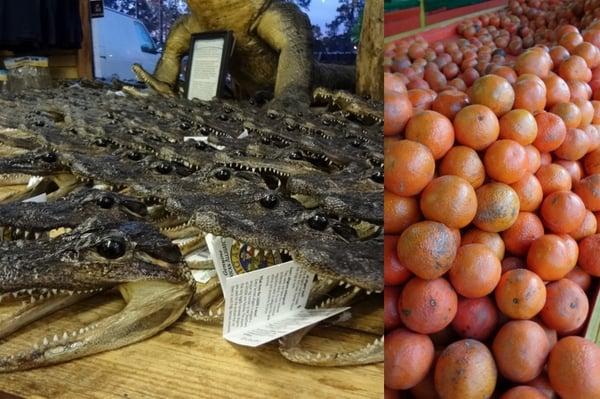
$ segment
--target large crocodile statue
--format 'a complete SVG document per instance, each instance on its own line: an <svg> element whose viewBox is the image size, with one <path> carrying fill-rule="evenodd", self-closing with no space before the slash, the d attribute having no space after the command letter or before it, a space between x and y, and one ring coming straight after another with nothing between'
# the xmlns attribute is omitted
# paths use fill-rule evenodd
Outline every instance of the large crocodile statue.
<svg viewBox="0 0 600 399"><path fill-rule="evenodd" d="M308 104L310 100L310 89L320 86L327 86L336 89L353 90L355 75L354 68L346 67L333 67L313 62L312 45L312 30L310 20L294 3L278 0L187 0L190 12L176 21L168 36L163 53L154 73L150 74L137 63L133 68L139 79L143 81L162 94L173 96L180 70L181 60L188 51L193 34L211 31L232 31L235 38L235 45L231 63L231 72L238 97L252 96L261 91L275 92L276 101L287 107L297 108L299 104Z"/></svg>

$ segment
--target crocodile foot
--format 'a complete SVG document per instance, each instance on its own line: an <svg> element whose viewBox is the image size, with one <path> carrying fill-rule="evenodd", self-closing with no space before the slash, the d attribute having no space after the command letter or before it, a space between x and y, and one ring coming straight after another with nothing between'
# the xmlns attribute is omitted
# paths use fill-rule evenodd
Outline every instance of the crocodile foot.
<svg viewBox="0 0 600 399"><path fill-rule="evenodd" d="M154 90L160 94L169 97L174 97L175 93L174 89L168 84L157 79L151 74L144 69L141 65L136 63L132 67L133 71L139 80L145 83Z"/></svg>

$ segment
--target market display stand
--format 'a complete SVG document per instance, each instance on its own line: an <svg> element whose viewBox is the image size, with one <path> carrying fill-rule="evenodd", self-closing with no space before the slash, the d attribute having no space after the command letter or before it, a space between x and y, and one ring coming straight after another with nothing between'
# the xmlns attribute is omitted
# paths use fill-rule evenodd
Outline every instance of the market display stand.
<svg viewBox="0 0 600 399"><path fill-rule="evenodd" d="M260 348L247 348L231 344L223 339L221 326L207 326L190 320L187 315L158 335L143 342L120 349L46 368L0 375L0 399L27 398L249 398L383 398L383 364L352 367L330 368L309 367L292 363L280 356L276 342ZM52 336L65 330L69 331L119 311L124 304L116 292L95 297L57 313L0 342L0 355L31 346L45 334ZM355 324L383 325L382 297L374 297L353 309L354 318L343 327L316 328L303 346L312 349L355 348L380 336L375 327L369 332L357 331Z"/></svg>

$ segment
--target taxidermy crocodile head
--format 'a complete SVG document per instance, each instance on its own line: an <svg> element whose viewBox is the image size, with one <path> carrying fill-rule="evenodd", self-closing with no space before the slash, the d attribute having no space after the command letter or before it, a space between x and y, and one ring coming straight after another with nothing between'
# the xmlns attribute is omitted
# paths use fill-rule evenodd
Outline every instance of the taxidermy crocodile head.
<svg viewBox="0 0 600 399"><path fill-rule="evenodd" d="M92 219L72 231L53 239L6 241L0 243L0 297L3 307L14 302L22 305L0 320L0 337L4 337L49 314L101 291L117 287L127 304L120 312L74 331L59 331L52 337L40 336L36 342L17 353L0 357L0 371L5 372L49 365L120 347L143 340L159 332L179 318L194 292L194 281L182 260L179 249L150 225L140 222L110 222Z"/></svg>

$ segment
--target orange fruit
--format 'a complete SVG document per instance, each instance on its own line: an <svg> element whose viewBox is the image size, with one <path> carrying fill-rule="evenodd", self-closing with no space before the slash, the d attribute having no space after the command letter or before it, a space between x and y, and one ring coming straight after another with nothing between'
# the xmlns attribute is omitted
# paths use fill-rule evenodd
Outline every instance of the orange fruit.
<svg viewBox="0 0 600 399"><path fill-rule="evenodd" d="M591 123L594 124L600 124L600 101L594 100L591 102L594 112L593 117Z"/></svg>
<svg viewBox="0 0 600 399"><path fill-rule="evenodd" d="M470 98L472 103L484 105L491 109L498 117L501 116L512 109L515 99L515 92L513 88L507 80L497 75L487 75L479 78L475 81L471 87Z"/></svg>
<svg viewBox="0 0 600 399"><path fill-rule="evenodd" d="M522 383L530 381L541 373L545 363L546 357L550 349L546 334L543 328L538 324L529 320L513 320L502 326L495 337L492 346L492 350L499 371L503 376L512 381Z"/></svg>
<svg viewBox="0 0 600 399"><path fill-rule="evenodd" d="M472 223L482 230L490 232L499 232L507 229L516 221L519 211L519 199L517 193L508 185L501 183L490 183L479 187L476 191L478 206L476 215Z"/></svg>
<svg viewBox="0 0 600 399"><path fill-rule="evenodd" d="M585 129L586 127L590 125L594 117L594 108L592 102L586 99L575 99L573 101L577 107L579 107L582 116L581 121L578 127L581 129Z"/></svg>
<svg viewBox="0 0 600 399"><path fill-rule="evenodd" d="M570 94L570 101L574 102L578 100L589 100L592 95L592 90L590 86L585 82L578 80L567 80L566 82L569 88Z"/></svg>
<svg viewBox="0 0 600 399"><path fill-rule="evenodd" d="M517 194L519 198L520 206L520 211L531 212L537 210L541 204L543 199L543 192L542 187L538 180L534 175L527 173L522 179L510 185Z"/></svg>
<svg viewBox="0 0 600 399"><path fill-rule="evenodd" d="M600 52L597 47L590 43L584 42L575 47L572 54L582 57L585 61L588 67L588 68L592 69L600 65Z"/></svg>
<svg viewBox="0 0 600 399"><path fill-rule="evenodd" d="M549 54L553 62L554 69L555 68L557 68L560 64L561 63L568 58L569 58L570 54L568 50L562 46L559 45L552 47L549 52Z"/></svg>
<svg viewBox="0 0 600 399"><path fill-rule="evenodd" d="M555 163L550 163L552 164L539 166L540 167L535 175L541 185L544 196L557 191L567 191L571 189L572 185L572 181L571 176L567 170L562 166Z"/></svg>
<svg viewBox="0 0 600 399"><path fill-rule="evenodd" d="M510 84L514 84L515 83L517 79L517 75L515 71L511 68L507 66L497 66L492 69L491 73L495 75L497 75L506 79Z"/></svg>
<svg viewBox="0 0 600 399"><path fill-rule="evenodd" d="M586 215L583 221L580 226L569 234L574 240L578 241L586 237L596 233L597 229L597 221L595 215L590 211L586 211Z"/></svg>
<svg viewBox="0 0 600 399"><path fill-rule="evenodd" d="M516 141L503 139L505 140L499 140L491 144L487 149L484 156L484 164L487 175L496 180L503 183L509 184L517 182L527 173L528 163L527 153L521 144L517 143Z"/></svg>
<svg viewBox="0 0 600 399"><path fill-rule="evenodd" d="M504 393L499 399L546 399L546 396L536 388L529 386L518 386L512 388Z"/></svg>
<svg viewBox="0 0 600 399"><path fill-rule="evenodd" d="M600 397L600 356L600 347L587 339L575 336L561 338L551 351L548 358L548 375L551 385L561 398L568 399L594 399Z"/></svg>
<svg viewBox="0 0 600 399"><path fill-rule="evenodd" d="M534 146L530 144L524 147L527 153L528 157L528 172L533 174L537 172L537 171L541 165L541 155L538 149Z"/></svg>
<svg viewBox="0 0 600 399"><path fill-rule="evenodd" d="M550 194L543 200L540 213L545 227L555 233L562 234L569 233L578 228L585 218L585 206L582 200L577 195L570 191L557 191Z"/></svg>
<svg viewBox="0 0 600 399"><path fill-rule="evenodd" d="M495 291L496 303L501 312L513 319L529 319L536 315L543 308L546 298L546 289L544 284L538 275L533 272L526 269L514 269L506 272L502 275L499 283Z"/></svg>
<svg viewBox="0 0 600 399"><path fill-rule="evenodd" d="M577 55L571 55L568 59L562 62L559 67L558 72L561 77L566 80L577 80L586 82L590 81L592 77L592 73L585 60L585 59Z"/></svg>
<svg viewBox="0 0 600 399"><path fill-rule="evenodd" d="M545 153L540 153L540 165L549 165L551 162L552 164L552 155L548 152L543 152Z"/></svg>
<svg viewBox="0 0 600 399"><path fill-rule="evenodd" d="M484 166L476 151L471 148L464 146L456 146L451 148L439 164L439 168L438 170L440 175L453 175L458 176L466 180L475 188L481 187L485 179L485 171Z"/></svg>
<svg viewBox="0 0 600 399"><path fill-rule="evenodd" d="M556 104L570 101L570 91L569 87L564 79L557 75L552 72L544 81L546 88L546 107L550 108Z"/></svg>
<svg viewBox="0 0 600 399"><path fill-rule="evenodd" d="M590 275L584 271L578 266L575 267L564 277L576 283L583 291L587 291L590 287L592 282Z"/></svg>
<svg viewBox="0 0 600 399"><path fill-rule="evenodd" d="M582 33L582 34L584 41L588 42L592 44L597 47L599 47L600 45L600 30L596 28L588 27L589 28Z"/></svg>
<svg viewBox="0 0 600 399"><path fill-rule="evenodd" d="M432 341L427 335L417 334L402 328L399 328L386 335L384 344L385 360L384 364L385 386L394 389L408 389L414 386L426 376L433 363L434 357L434 347Z"/></svg>
<svg viewBox="0 0 600 399"><path fill-rule="evenodd" d="M524 109L531 112L543 111L546 105L547 90L543 80L535 75L529 74L522 74L517 80L513 87L515 96L513 107L516 109Z"/></svg>
<svg viewBox="0 0 600 399"><path fill-rule="evenodd" d="M465 339L451 344L442 352L435 366L434 378L436 390L443 399L487 398L491 396L495 389L497 378L497 369L492 355L487 347L478 341L471 339Z"/></svg>
<svg viewBox="0 0 600 399"><path fill-rule="evenodd" d="M551 108L551 112L559 116L564 122L566 128L575 128L579 126L581 122L582 118L581 111L575 104L571 102L561 103L555 105Z"/></svg>
<svg viewBox="0 0 600 399"><path fill-rule="evenodd" d="M541 221L536 214L528 212L520 212L515 223L501 234L502 238L505 243L506 249L511 253L518 256L522 256L526 255L532 242L544 235L544 228Z"/></svg>
<svg viewBox="0 0 600 399"><path fill-rule="evenodd" d="M561 145L566 135L566 126L560 116L547 112L543 111L536 114L535 117L538 129L538 133L536 138L532 144L542 153L553 151ZM580 112L576 106L574 107Z"/></svg>
<svg viewBox="0 0 600 399"><path fill-rule="evenodd" d="M448 227L457 228L462 228L469 224L475 216L477 209L477 198L474 189L468 181L460 177L451 175L434 178L421 193L420 205L422 213L427 219L443 223Z"/></svg>
<svg viewBox="0 0 600 399"><path fill-rule="evenodd" d="M571 280L565 278L550 283L546 286L547 294L546 302L540 313L543 322L550 328L556 330L558 334L565 334L575 330L582 326L588 316L589 305L587 297L581 287Z"/></svg>
<svg viewBox="0 0 600 399"><path fill-rule="evenodd" d="M425 145L409 140L396 140L392 139L384 142L384 185L387 190L401 196L412 196L420 193L433 178L435 167L435 161L431 152Z"/></svg>
<svg viewBox="0 0 600 399"><path fill-rule="evenodd" d="M600 148L587 154L584 158L584 168L587 174L595 174L600 173Z"/></svg>
<svg viewBox="0 0 600 399"><path fill-rule="evenodd" d="M411 117L413 113L412 105L406 93L402 93L394 91L386 91L384 94L384 135L387 136L399 134L403 131L408 121Z"/></svg>
<svg viewBox="0 0 600 399"><path fill-rule="evenodd" d="M563 240L566 246L568 255L568 260L569 268L572 269L576 265L578 258L579 254L579 250L578 243L570 235L566 234L559 235Z"/></svg>
<svg viewBox="0 0 600 399"><path fill-rule="evenodd" d="M501 261L504 257L505 249L505 245L501 237L498 233L484 231L474 227L465 232L462 236L461 243L462 246L469 244L477 243L486 245L494 254Z"/></svg>
<svg viewBox="0 0 600 399"><path fill-rule="evenodd" d="M414 277L407 282L403 289L399 300L398 307L403 324L412 330L424 334L431 334L442 330L451 323L456 314L457 308L457 295L448 282L442 278L431 280L424 280L417 277Z"/></svg>
<svg viewBox="0 0 600 399"><path fill-rule="evenodd" d="M384 91L395 91L401 93L406 93L406 87L402 79L400 74L386 73L384 75Z"/></svg>
<svg viewBox="0 0 600 399"><path fill-rule="evenodd" d="M502 274L506 273L507 271L516 269L521 268L525 268L526 266L524 262L521 258L510 256L508 256L503 259L501 263L502 269Z"/></svg>
<svg viewBox="0 0 600 399"><path fill-rule="evenodd" d="M582 178L583 172L581 165L578 161L570 161L562 159L558 159L555 163L566 169L571 177L572 184L576 185Z"/></svg>
<svg viewBox="0 0 600 399"><path fill-rule="evenodd" d="M410 225L420 220L421 218L418 202L415 197L402 197L386 190L384 193L384 222L386 234L399 234Z"/></svg>
<svg viewBox="0 0 600 399"><path fill-rule="evenodd" d="M600 277L600 258L598 255L600 252L600 234L594 234L583 239L578 243L579 251L579 255L578 264L583 271L593 276Z"/></svg>
<svg viewBox="0 0 600 399"><path fill-rule="evenodd" d="M558 399L558 397L551 386L548 378L545 372L542 372L539 376L532 380L527 383L527 385L535 388L539 390L543 394L545 398L550 399Z"/></svg>
<svg viewBox="0 0 600 399"><path fill-rule="evenodd" d="M456 114L463 108L469 104L469 98L465 93L457 90L445 90L438 94L438 95L432 104L432 110L442 114L451 120L453 120Z"/></svg>
<svg viewBox="0 0 600 399"><path fill-rule="evenodd" d="M430 221L423 221L414 224L405 229L398 240L397 251L399 262L416 275L425 279L434 279L444 274L451 267L457 252L460 238L448 227L441 223Z"/></svg>
<svg viewBox="0 0 600 399"><path fill-rule="evenodd" d="M427 89L412 89L407 91L407 95L412 105L415 110L427 110L431 108L431 106L437 95L433 90Z"/></svg>
<svg viewBox="0 0 600 399"><path fill-rule="evenodd" d="M449 272L450 281L457 293L467 298L478 298L483 297L491 293L496 286L500 278L501 272L501 265L500 261L490 249L483 244L468 244L459 248L452 267Z"/></svg>
<svg viewBox="0 0 600 399"><path fill-rule="evenodd" d="M475 104L464 107L456 115L454 121L454 128L456 139L459 143L479 151L485 149L497 139L499 135L499 124L498 119L491 109L483 105Z"/></svg>
<svg viewBox="0 0 600 399"><path fill-rule="evenodd" d="M499 136L502 139L508 139L513 140L524 146L533 143L537 135L537 124L533 115L528 111L524 109L514 109L503 115L499 120L499 127L500 125Z"/></svg>
<svg viewBox="0 0 600 399"><path fill-rule="evenodd" d="M436 160L442 158L452 146L454 142L454 129L451 121L443 115L434 111L427 110L418 112L408 121L405 131L405 138L411 140L419 142L427 146L430 150Z"/></svg>
<svg viewBox="0 0 600 399"><path fill-rule="evenodd" d="M515 70L518 75L529 74L535 75L543 79L543 78L547 77L552 67L552 59L549 54L546 53L542 50L533 48L527 50L518 56L515 62Z"/></svg>
<svg viewBox="0 0 600 399"><path fill-rule="evenodd" d="M453 329L463 338L472 338L481 341L485 341L494 331L498 322L498 311L492 300L489 297L485 296L480 298L458 298L457 314L451 324Z"/></svg>
<svg viewBox="0 0 600 399"><path fill-rule="evenodd" d="M590 144L589 136L583 130L575 128L569 128L562 144L553 153L561 159L573 161L578 160L584 157L588 151Z"/></svg>
<svg viewBox="0 0 600 399"><path fill-rule="evenodd" d="M541 278L547 281L557 280L563 278L573 267L570 262L568 249L565 242L557 235L551 234L547 234L538 238L531 243L527 256L527 267Z"/></svg>
<svg viewBox="0 0 600 399"><path fill-rule="evenodd" d="M587 209L593 212L600 211L600 174L594 173L582 179L576 184L574 188L574 192L581 198Z"/></svg>
<svg viewBox="0 0 600 399"><path fill-rule="evenodd" d="M413 275L399 262L397 255L397 243L399 236L387 234L384 237L384 279L385 285L397 285L405 282Z"/></svg>
<svg viewBox="0 0 600 399"><path fill-rule="evenodd" d="M584 129L590 139L590 145L589 152L587 153L594 151L599 148L600 148L600 130L598 129L599 125L589 125Z"/></svg>

